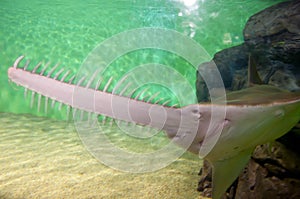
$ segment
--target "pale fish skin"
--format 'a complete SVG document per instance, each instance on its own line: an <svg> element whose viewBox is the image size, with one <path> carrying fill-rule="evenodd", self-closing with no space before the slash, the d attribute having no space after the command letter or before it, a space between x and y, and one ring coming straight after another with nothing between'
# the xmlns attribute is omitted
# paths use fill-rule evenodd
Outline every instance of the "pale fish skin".
<svg viewBox="0 0 300 199"><path fill-rule="evenodd" d="M300 121L300 93L294 93L283 90L270 85L256 85L260 82L255 68L249 63L249 83L252 87L233 92L227 94L227 104L219 103L212 104L208 103L190 105L180 108L168 107L128 98L92 88L72 84L72 82L66 83L62 79L50 78L49 74L46 76L18 67L19 63L25 56L21 56L15 62L13 66L8 69L8 76L11 81L39 95L52 99L68 106L101 115L104 115L116 119L161 129L167 134L167 136L180 146L187 149L191 152L197 154L206 159L212 164L213 174L213 198L220 198L226 190L238 176L247 163L255 146L272 141L286 133ZM121 110L118 114L114 114L113 108ZM75 86L80 95L74 96ZM128 101L130 105L126 110L121 108L128 105ZM96 103L87 103L90 100L95 100ZM74 101L73 97L81 99ZM167 118L164 121L162 115ZM214 109L216 114L212 115Z"/></svg>

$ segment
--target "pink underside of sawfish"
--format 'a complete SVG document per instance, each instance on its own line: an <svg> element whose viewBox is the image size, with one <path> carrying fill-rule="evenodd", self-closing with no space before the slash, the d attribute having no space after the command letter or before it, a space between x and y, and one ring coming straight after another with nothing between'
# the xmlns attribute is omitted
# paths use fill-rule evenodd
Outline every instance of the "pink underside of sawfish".
<svg viewBox="0 0 300 199"><path fill-rule="evenodd" d="M290 130L300 119L300 97L299 93L293 93L270 86L266 85L260 85L227 94L227 104L194 104L179 108L169 107L157 104L153 104L95 89L61 81L39 74L18 67L19 62L23 59L23 55L15 61L14 65L8 69L8 76L10 80L21 86L38 94L74 108L113 118L117 120L125 121L141 125L149 126L165 131L168 137L180 146L187 149L192 152L203 156L213 164L213 198L219 198L238 175L249 159L252 151L255 146L271 141L281 136ZM212 118L212 109L221 112L225 110L225 117L220 117ZM214 137L217 131L221 131L221 135L217 139ZM211 142L214 146L208 146Z"/></svg>

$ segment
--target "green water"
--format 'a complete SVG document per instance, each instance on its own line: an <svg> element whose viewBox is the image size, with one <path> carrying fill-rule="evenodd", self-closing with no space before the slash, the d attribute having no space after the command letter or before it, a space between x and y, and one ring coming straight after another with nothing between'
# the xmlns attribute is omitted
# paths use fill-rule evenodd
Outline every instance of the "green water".
<svg viewBox="0 0 300 199"><path fill-rule="evenodd" d="M23 99L23 89L8 83L7 70L18 56L24 55L31 60L32 67L40 61L46 62L51 61L53 66L57 62L64 66L71 67L75 73L89 53L95 47L104 40L118 33L131 29L147 27L158 27L172 29L192 38L202 46L212 56L216 52L222 49L239 44L243 41L242 30L248 18L255 13L267 7L281 1L243 1L229 0L197 1L196 6L190 8L185 5L183 1L169 0L160 1L156 0L150 1L128 1L123 0L113 1L97 1L93 0L83 1L73 0L51 1L1 0L0 5L0 13L1 17L0 24L0 83L1 87L0 98L0 112L29 113L40 115L44 114L38 112L36 106L30 109L30 99ZM147 50L137 55L125 55L117 60L112 65L111 73L118 74L127 70L134 64L153 62L174 66L190 83L194 88L195 74L195 69L185 61L166 52L160 52ZM48 113L49 117L62 118L65 115L55 109ZM122 65L122 71L113 68Z"/></svg>
<svg viewBox="0 0 300 199"><path fill-rule="evenodd" d="M90 155L79 138L73 123L55 120L66 118L65 107L60 110L57 103L53 109L49 109L47 114L37 109L36 101L31 109L30 104L30 96L24 97L24 89L8 82L7 70L20 55L24 55L31 60L30 70L41 60L43 65L51 60L51 67L59 62L61 67L69 67L75 74L79 72L82 64L92 50L102 42L121 32L138 28L156 27L175 30L192 39L202 46L210 56L223 49L243 43L242 31L248 18L255 13L281 1L278 0L254 1L219 0L199 0L193 7L188 7L183 0L132 0L104 1L54 0L50 1L26 0L0 0L0 134L2 138L0 142L0 171L0 198L201 198L196 190L198 177L197 173L202 161L195 155L187 153L162 170L143 175L119 172L103 165ZM138 51L130 52L114 60L108 68L104 78L114 77L112 84L116 84L123 74L142 64L153 63L165 65L172 67L179 72L195 91L194 85L196 74L195 68L180 56L158 49L143 49ZM137 139L125 135L120 131L116 130L117 126L113 125L105 131L110 140L119 147L135 152L153 152L170 142L164 134L158 134L150 139ZM172 104L176 103L176 98L170 88L162 88L152 83L153 92L160 90L163 97L172 98ZM171 87L177 87L182 88L182 82L170 82ZM145 129L138 129L138 133L145 133ZM16 115L11 113L30 113ZM54 119L35 116L46 116ZM111 46L112 50L119 47ZM167 80L168 74L164 74Z"/></svg>

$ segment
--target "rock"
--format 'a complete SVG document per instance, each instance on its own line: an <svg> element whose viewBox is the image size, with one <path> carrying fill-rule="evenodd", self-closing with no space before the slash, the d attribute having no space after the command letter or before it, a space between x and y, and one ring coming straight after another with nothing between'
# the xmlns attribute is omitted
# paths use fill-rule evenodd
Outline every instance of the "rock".
<svg viewBox="0 0 300 199"><path fill-rule="evenodd" d="M291 86L290 84L296 84L297 90L299 90L300 68L300 15L300 0L296 0L292 1L289 1L277 4L256 14L249 19L244 29L244 37L245 41L244 45L246 45L248 50L255 56L256 56L260 65L259 70L263 71L267 77L264 83L273 83L269 82L270 78L276 71L280 70L284 73L289 75L291 82L287 84L280 84L283 85L287 85L286 89L291 89L291 87L295 87L295 85ZM298 75L293 77L289 73ZM270 66L271 68L267 67L265 66ZM278 87L278 84L274 85Z"/></svg>
<svg viewBox="0 0 300 199"><path fill-rule="evenodd" d="M285 142L293 138L299 141L300 139L300 134L296 134L296 128L287 134L273 143L263 145L256 147L251 159L244 171L239 177L236 187L235 194L235 198L261 199L266 198L280 199L285 198L300 198L300 162L299 147L291 146L292 142ZM293 149L297 147L297 150Z"/></svg>
<svg viewBox="0 0 300 199"><path fill-rule="evenodd" d="M277 4L256 14L249 19L244 30L244 34L245 42L239 46L232 47L215 54L213 60L217 66L220 72L224 82L225 88L229 90L237 90L246 87L248 59L249 53L256 58L258 72L264 82L276 86L293 91L300 90L300 27L299 23L300 13L300 0L294 0ZM198 72L196 84L198 101L208 101L209 99L206 88L202 86L205 84L201 76ZM209 63L203 63L199 68L205 67Z"/></svg>
<svg viewBox="0 0 300 199"><path fill-rule="evenodd" d="M283 179L278 177L274 175L272 176L268 176L270 175L269 171L265 167L258 164L255 160L251 159L243 173L240 175L236 191L234 198L239 199L239 198L244 199L260 199L271 198L276 199L293 198L295 199L300 197L299 189L300 185L300 180L293 178L287 178L289 177Z"/></svg>
<svg viewBox="0 0 300 199"><path fill-rule="evenodd" d="M251 45L256 46L260 44L269 44L275 47L289 47L298 46L297 43L293 43L294 39L289 42L291 37L294 35L298 35L300 31L300 0L295 0L293 1L289 1L277 4L256 14L249 19L244 29L244 39L246 43ZM283 42L287 41L288 43Z"/></svg>
<svg viewBox="0 0 300 199"><path fill-rule="evenodd" d="M256 61L258 72L264 83L269 84L292 91L300 91L300 0L294 0L281 3L270 7L256 14L249 19L244 29L244 36L245 42L241 45L226 49L216 53L212 61L199 66L199 70L210 66L214 62L217 66L224 81L225 88L229 91L238 90L247 87L247 75L248 57L250 53ZM248 199L267 198L300 198L300 123L288 133L274 142L258 146L253 154L251 159L245 169L239 177L227 191L223 198L244 198ZM211 169L208 162L204 161L204 166L201 170L201 178L199 182L198 189L207 197L211 197ZM209 101L209 94L206 85L198 71L196 84L198 101L200 102Z"/></svg>
<svg viewBox="0 0 300 199"><path fill-rule="evenodd" d="M197 190L203 193L201 194L206 197L211 197L212 185L212 171L210 166L208 162L206 161L204 161L202 168L200 170L199 175L201 175L201 178L199 182L198 181L198 186Z"/></svg>
<svg viewBox="0 0 300 199"><path fill-rule="evenodd" d="M221 74L224 84L226 88L230 88L232 84L232 80L236 70L245 69L247 65L248 61L248 55L249 53L245 45L242 45L234 47L227 49L226 49L216 54L215 55L213 59ZM196 82L197 94L198 101L209 101L209 97L208 92L205 86L205 83L201 76L199 72L197 72L197 78ZM208 67L212 63L205 63L201 65L198 67Z"/></svg>

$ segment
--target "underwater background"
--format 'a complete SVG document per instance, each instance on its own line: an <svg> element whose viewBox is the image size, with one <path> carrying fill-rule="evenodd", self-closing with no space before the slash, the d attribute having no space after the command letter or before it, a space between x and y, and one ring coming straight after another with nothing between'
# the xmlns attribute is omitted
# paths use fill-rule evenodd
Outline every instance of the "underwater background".
<svg viewBox="0 0 300 199"><path fill-rule="evenodd" d="M200 194L196 190L198 177L197 173L201 165L201 161L197 156L186 153L175 162L166 168L156 172L147 174L132 174L119 172L102 165L87 152L82 145L74 127L71 122L65 122L66 114L55 107L46 113L37 110L37 106L30 107L30 97L24 98L24 89L9 82L7 76L7 70L20 55L24 55L31 60L31 70L40 60L44 64L49 61L54 65L59 62L62 67L68 67L75 73L89 54L98 44L114 35L130 29L149 27L157 27L175 30L191 38L200 44L208 53L211 57L220 50L243 43L242 30L249 17L261 10L282 1L270 0L239 1L235 0L200 0L196 1L172 0L124 0L104 1L54 0L50 1L26 0L0 0L0 7L0 113L0 198L198 198ZM147 49L143 51L130 53L121 57L112 64L107 75L125 72L133 65L145 63L159 63L173 66L188 80L193 88L196 77L196 70L184 60L164 51ZM117 133L114 140L124 140ZM136 148L143 148L145 143L135 145ZM125 145L133 142L125 140ZM114 133L113 126L110 133ZM122 64L122 70L118 69Z"/></svg>
<svg viewBox="0 0 300 199"><path fill-rule="evenodd" d="M176 0L126 1L70 1L66 0L60 1L33 1L2 0L0 4L1 19L0 24L0 58L1 62L0 75L1 95L0 112L27 113L39 114L36 107L30 108L29 101L23 99L23 90L9 84L7 78L7 70L20 55L25 55L27 59L31 60L31 68L41 61L45 63L50 61L52 65L59 62L62 67L72 68L74 74L87 56L98 44L116 34L131 29L147 27L158 27L172 29L192 38L196 41L212 56L217 52L223 49L240 44L243 40L242 31L247 19L255 13L281 1L237 1L233 0L221 1L191 1ZM177 68L191 83L193 88L196 76L194 68L186 67L186 62L177 62L166 53L161 52L151 56L140 56L129 59L124 55L119 62L126 71L126 62L134 61L141 63L155 62L168 64ZM47 116L53 116L57 118L64 118L58 111L53 111Z"/></svg>

